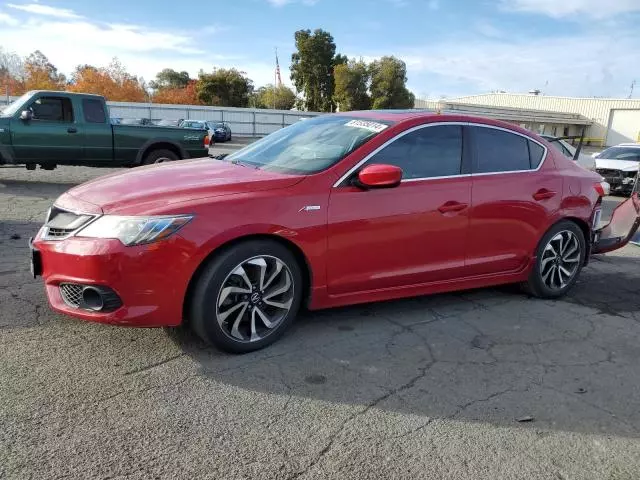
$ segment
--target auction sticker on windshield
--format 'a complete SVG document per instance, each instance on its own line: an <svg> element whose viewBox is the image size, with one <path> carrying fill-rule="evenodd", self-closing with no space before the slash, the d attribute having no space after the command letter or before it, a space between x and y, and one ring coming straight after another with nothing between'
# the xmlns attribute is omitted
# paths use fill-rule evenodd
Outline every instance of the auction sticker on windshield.
<svg viewBox="0 0 640 480"><path fill-rule="evenodd" d="M360 128L364 129L378 133L389 127L388 125L376 122L360 120L351 120L344 125L346 126Z"/></svg>

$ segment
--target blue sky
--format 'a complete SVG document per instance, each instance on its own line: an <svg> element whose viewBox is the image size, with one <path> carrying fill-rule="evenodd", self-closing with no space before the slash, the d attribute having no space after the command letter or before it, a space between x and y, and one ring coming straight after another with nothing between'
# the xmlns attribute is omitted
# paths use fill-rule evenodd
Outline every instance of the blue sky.
<svg viewBox="0 0 640 480"><path fill-rule="evenodd" d="M420 98L452 97L496 90L523 92L537 88L550 95L627 97L632 80L638 80L635 97L640 97L640 0L431 0L216 0L208 2L187 2L139 0L112 0L105 2L74 0L0 1L0 47L24 55L38 48L63 72L70 73L77 64L105 65L116 55L130 72L150 81L160 69L167 67L188 71L194 77L200 69L211 70L214 66L233 67L246 71L258 87L274 80L274 48L278 47L283 80L289 84L289 61L294 48L293 33L300 28L323 28L333 35L340 53L369 60L385 55L396 55L407 63L410 89Z"/></svg>

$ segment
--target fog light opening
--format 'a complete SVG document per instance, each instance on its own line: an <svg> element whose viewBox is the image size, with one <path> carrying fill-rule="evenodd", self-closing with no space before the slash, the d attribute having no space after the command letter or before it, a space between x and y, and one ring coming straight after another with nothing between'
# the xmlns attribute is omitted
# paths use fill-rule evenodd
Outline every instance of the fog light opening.
<svg viewBox="0 0 640 480"><path fill-rule="evenodd" d="M104 306L104 302L102 294L96 289L92 287L84 287L82 294L82 299L84 304L86 308L96 311L102 310Z"/></svg>

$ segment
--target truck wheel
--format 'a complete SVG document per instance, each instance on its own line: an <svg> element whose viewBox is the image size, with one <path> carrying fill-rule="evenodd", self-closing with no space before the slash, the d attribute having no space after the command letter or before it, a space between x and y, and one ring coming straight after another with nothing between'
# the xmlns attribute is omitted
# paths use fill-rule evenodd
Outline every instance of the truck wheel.
<svg viewBox="0 0 640 480"><path fill-rule="evenodd" d="M143 160L142 165L148 165L161 163L178 160L180 158L174 152L169 150L163 149L155 150L148 153Z"/></svg>

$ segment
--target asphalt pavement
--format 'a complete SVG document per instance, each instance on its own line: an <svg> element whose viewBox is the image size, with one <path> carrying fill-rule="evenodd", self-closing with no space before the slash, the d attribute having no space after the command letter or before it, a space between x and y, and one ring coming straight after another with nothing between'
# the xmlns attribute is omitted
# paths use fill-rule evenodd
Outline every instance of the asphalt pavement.
<svg viewBox="0 0 640 480"><path fill-rule="evenodd" d="M41 226L45 212L60 192L109 171L68 166L49 171L0 168L0 478L15 479L249 479L583 479L629 480L640 478L640 248L632 246L593 259L568 297L557 301L532 300L510 286L305 313L280 342L260 352L239 356L220 353L180 330L121 328L87 323L52 314L47 305L41 281L29 277L26 241ZM608 198L605 205L610 211L620 199Z"/></svg>

